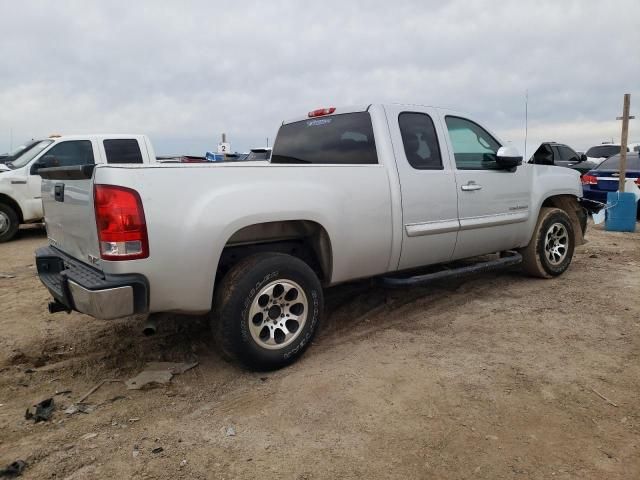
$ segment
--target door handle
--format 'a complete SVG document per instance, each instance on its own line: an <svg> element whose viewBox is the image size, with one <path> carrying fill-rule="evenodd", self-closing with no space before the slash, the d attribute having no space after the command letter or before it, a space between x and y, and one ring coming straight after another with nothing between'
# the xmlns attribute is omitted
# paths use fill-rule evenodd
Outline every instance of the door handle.
<svg viewBox="0 0 640 480"><path fill-rule="evenodd" d="M461 190L466 191L472 191L481 190L482 186L477 184L473 181L469 181L466 185L461 185Z"/></svg>

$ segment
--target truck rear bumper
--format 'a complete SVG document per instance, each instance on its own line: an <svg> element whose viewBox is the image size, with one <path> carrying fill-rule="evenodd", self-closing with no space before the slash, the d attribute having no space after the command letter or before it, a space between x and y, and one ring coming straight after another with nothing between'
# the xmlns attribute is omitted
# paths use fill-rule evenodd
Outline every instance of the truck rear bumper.
<svg viewBox="0 0 640 480"><path fill-rule="evenodd" d="M149 287L145 277L137 274L115 275L106 274L87 265L65 254L56 248L48 246L36 249L36 266L40 280L47 288L57 303L65 307L57 310L74 310L101 319L111 319L124 317L129 315L148 312Z"/></svg>

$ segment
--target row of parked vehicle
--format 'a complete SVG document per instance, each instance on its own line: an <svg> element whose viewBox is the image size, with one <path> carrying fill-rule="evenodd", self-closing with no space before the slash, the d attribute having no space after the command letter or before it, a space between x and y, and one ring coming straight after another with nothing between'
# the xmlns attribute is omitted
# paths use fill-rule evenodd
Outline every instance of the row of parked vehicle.
<svg viewBox="0 0 640 480"><path fill-rule="evenodd" d="M552 165L570 168L580 172L583 186L583 193L585 198L606 204L607 192L616 192L619 187L620 156L621 144L605 143L591 147L584 153L576 151L567 145L555 142L543 142L528 161L533 164ZM640 142L633 142L627 146L626 178L631 179L640 187ZM640 206L637 215L640 220Z"/></svg>

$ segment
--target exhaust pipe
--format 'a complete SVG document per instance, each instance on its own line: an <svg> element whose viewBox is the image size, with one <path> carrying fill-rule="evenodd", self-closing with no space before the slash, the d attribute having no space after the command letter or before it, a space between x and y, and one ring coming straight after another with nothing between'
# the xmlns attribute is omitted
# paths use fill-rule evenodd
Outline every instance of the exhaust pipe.
<svg viewBox="0 0 640 480"><path fill-rule="evenodd" d="M155 334L157 330L157 322L155 316L152 315L147 318L142 331L143 335L148 337L154 335L156 335Z"/></svg>

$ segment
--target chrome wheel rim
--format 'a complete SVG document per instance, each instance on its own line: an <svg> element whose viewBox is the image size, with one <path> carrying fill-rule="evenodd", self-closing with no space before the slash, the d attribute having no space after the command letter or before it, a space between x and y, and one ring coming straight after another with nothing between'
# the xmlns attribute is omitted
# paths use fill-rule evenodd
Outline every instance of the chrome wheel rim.
<svg viewBox="0 0 640 480"><path fill-rule="evenodd" d="M261 289L252 302L248 318L250 332L253 339L260 347L273 350L285 348L293 342L301 333L308 317L308 300L302 288L296 282L286 279L282 279L271 282Z"/></svg>
<svg viewBox="0 0 640 480"><path fill-rule="evenodd" d="M566 227L560 223L553 223L546 232L545 241L545 255L550 264L557 265L561 263L567 256L569 241L569 236Z"/></svg>
<svg viewBox="0 0 640 480"><path fill-rule="evenodd" d="M10 220L7 214L5 213L0 211L0 234L4 234L5 233L9 230L10 226Z"/></svg>

